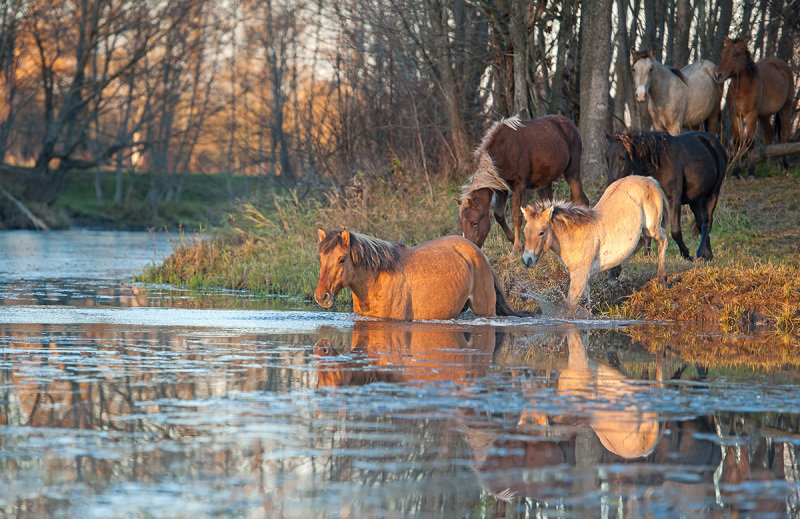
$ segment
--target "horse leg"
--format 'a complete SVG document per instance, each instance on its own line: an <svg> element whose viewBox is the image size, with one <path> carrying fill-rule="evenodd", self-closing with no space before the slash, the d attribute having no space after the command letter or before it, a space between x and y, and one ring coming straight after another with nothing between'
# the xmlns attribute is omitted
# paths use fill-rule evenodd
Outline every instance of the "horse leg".
<svg viewBox="0 0 800 519"><path fill-rule="evenodd" d="M696 254L697 258L702 258L708 261L714 258L710 246L709 238L708 213L708 202L706 198L701 198L690 203L690 207L695 217L695 224L700 232L700 243Z"/></svg>
<svg viewBox="0 0 800 519"><path fill-rule="evenodd" d="M781 108L776 115L776 129L778 132L778 142L788 142L792 111L792 100L791 96ZM784 170L789 170L789 165L786 154L782 158L782 165Z"/></svg>
<svg viewBox="0 0 800 519"><path fill-rule="evenodd" d="M674 203L670 199L669 205L670 214L669 215L671 236L678 246L681 254L686 259L692 261L689 251L682 238L682 234L680 221L681 207L679 200Z"/></svg>
<svg viewBox="0 0 800 519"><path fill-rule="evenodd" d="M552 201L554 196L552 186L552 182L535 190L539 196L541 200L546 201Z"/></svg>
<svg viewBox="0 0 800 519"><path fill-rule="evenodd" d="M513 243L514 239L514 235L506 222L505 213L506 202L508 197L508 192L504 191L495 191L494 196L493 213L495 219L502 229L508 240Z"/></svg>
<svg viewBox="0 0 800 519"><path fill-rule="evenodd" d="M580 166L579 161L573 161L564 172L564 177L571 191L571 199L573 204L580 204L586 207L590 207L589 201L583 189L580 174Z"/></svg>
<svg viewBox="0 0 800 519"><path fill-rule="evenodd" d="M582 270L574 272L570 271L570 285L569 285L567 302L569 310L574 310L578 305L582 295L586 295L589 300L588 288L589 272Z"/></svg>
<svg viewBox="0 0 800 519"><path fill-rule="evenodd" d="M524 183L519 182L514 185L514 189L512 195L512 219L514 226L514 241L513 251L517 253L521 252L523 246L521 237L522 233L522 227L524 219L521 208L525 197L526 187Z"/></svg>
<svg viewBox="0 0 800 519"><path fill-rule="evenodd" d="M755 135L757 127L757 114L755 110L746 115L744 120L745 128L744 152L747 156L748 166L748 173L749 177L754 177L755 161L751 151L753 147L755 139ZM770 129L769 131L772 131L771 125L767 124ZM770 143L771 141L771 135L770 137Z"/></svg>
<svg viewBox="0 0 800 519"><path fill-rule="evenodd" d="M664 228L661 225L661 215L658 213L658 218L654 218L649 224L647 231L648 235L656 240L658 245L658 270L657 275L660 283L666 288L666 272L665 265L668 242Z"/></svg>

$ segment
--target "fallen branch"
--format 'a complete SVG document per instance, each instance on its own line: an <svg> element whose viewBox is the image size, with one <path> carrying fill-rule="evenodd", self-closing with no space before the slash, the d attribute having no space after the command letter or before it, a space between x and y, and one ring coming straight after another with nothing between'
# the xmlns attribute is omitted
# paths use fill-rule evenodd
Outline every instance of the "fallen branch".
<svg viewBox="0 0 800 519"><path fill-rule="evenodd" d="M0 186L0 193L10 200L33 224L38 229L47 231L49 228L46 223L37 217L20 201L16 198L2 186Z"/></svg>
<svg viewBox="0 0 800 519"><path fill-rule="evenodd" d="M751 154L755 162L763 161L773 157L778 157L795 154L800 154L800 142L792 142L788 143L784 143L758 146L753 148Z"/></svg>

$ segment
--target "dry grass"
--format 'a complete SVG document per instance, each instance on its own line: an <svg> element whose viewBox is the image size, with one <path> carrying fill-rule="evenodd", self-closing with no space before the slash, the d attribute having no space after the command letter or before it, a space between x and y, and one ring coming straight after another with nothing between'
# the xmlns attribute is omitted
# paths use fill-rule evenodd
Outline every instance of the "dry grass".
<svg viewBox="0 0 800 519"><path fill-rule="evenodd" d="M711 237L715 258L711 263L692 263L680 258L675 244L670 240L667 268L669 286L665 289L653 282L656 272L655 256L638 254L626 265L618 282L609 284L604 273L595 274L590 281L591 313L610 317L639 318L712 324L718 331L744 331L762 325L785 337L800 337L800 172L775 174L750 181L726 178ZM142 280L194 286L213 286L310 297L316 285L318 272L316 228L346 228L411 246L445 234L458 233L455 201L459 185L442 183L432 186L433 197L426 184L398 173L392 181L357 178L349 189L328 194L323 199L302 201L293 196L276 198L269 203L245 204L216 241L179 248L165 263L145 275ZM554 254L547 254L534 269L525 269L496 224L483 248L509 294L513 306L556 314L568 287L567 274ZM692 234L693 224L685 207L683 215L684 238L691 251L696 248L700 239ZM589 198L596 201L603 186L587 184ZM350 297L346 290L337 303L345 310ZM556 184L556 196L567 197L566 186Z"/></svg>

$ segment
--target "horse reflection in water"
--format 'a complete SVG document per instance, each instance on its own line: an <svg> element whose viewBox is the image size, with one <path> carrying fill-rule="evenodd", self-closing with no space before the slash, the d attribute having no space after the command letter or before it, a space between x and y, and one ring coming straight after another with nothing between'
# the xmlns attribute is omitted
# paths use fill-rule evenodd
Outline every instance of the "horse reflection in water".
<svg viewBox="0 0 800 519"><path fill-rule="evenodd" d="M403 323L362 321L354 323L352 343L347 360L339 360L340 354L327 338L320 339L315 345L315 354L321 358L318 373L318 387L362 385L377 382L417 382L426 383L444 381L463 383L486 374L490 366L496 339L494 328L490 326L471 327L468 331L439 325L416 325L412 328Z"/></svg>
<svg viewBox="0 0 800 519"><path fill-rule="evenodd" d="M581 337L576 330L567 333L568 361L555 380L533 382L530 389L531 405L523 409L515 426L500 429L496 421L466 421L460 425L472 450L472 465L484 489L496 497L501 509L516 497L532 499L545 508L554 503L562 510L560 500L566 497L591 516L596 516L595 502L589 496L594 493L621 497L619 508L622 517L636 517L647 513L648 494L654 495L654 490L674 496L675 513L694 515L699 511L736 511L740 510L779 511L785 508L784 488L760 495L745 486L755 481L790 480L793 468L784 466L786 444L754 434L755 453L751 455L746 444L721 430L718 417L702 416L690 420L664 421L646 403L654 385L637 383L614 367L589 359ZM554 382L557 402L566 404L552 413L543 412L539 399ZM657 361L655 386L663 385L663 357ZM722 448L710 437L720 437L733 444ZM731 422L742 421L741 415L730 414ZM717 492L724 498L724 507L720 507ZM605 471L597 469L613 465L618 468Z"/></svg>

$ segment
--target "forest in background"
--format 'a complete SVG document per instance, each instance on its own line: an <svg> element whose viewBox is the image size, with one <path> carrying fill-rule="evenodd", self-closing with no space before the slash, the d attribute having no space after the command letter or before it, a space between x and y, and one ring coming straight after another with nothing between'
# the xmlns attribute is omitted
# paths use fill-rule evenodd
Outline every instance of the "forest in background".
<svg viewBox="0 0 800 519"><path fill-rule="evenodd" d="M28 167L17 182L25 200L50 205L63 189L68 170L96 170L96 200L116 204L130 203L135 174L148 178L143 203L154 205L181 200L189 173L208 173L227 178L227 196L235 197L233 176L252 175L248 191L302 186L323 188L350 184L354 176L385 177L410 174L429 184L442 178L464 179L471 168L471 152L491 122L517 113L524 118L559 112L577 121L584 141L583 176L601 179L605 173L605 131L650 127L645 105L634 102L630 59L631 49L650 48L663 63L680 67L701 58L718 62L725 35L747 37L753 57L779 56L795 71L795 107L799 100L800 2L796 0L383 0L171 0L0 0L0 163ZM113 188L102 186L99 168L115 172ZM798 139L797 114L794 110L790 140Z"/></svg>

